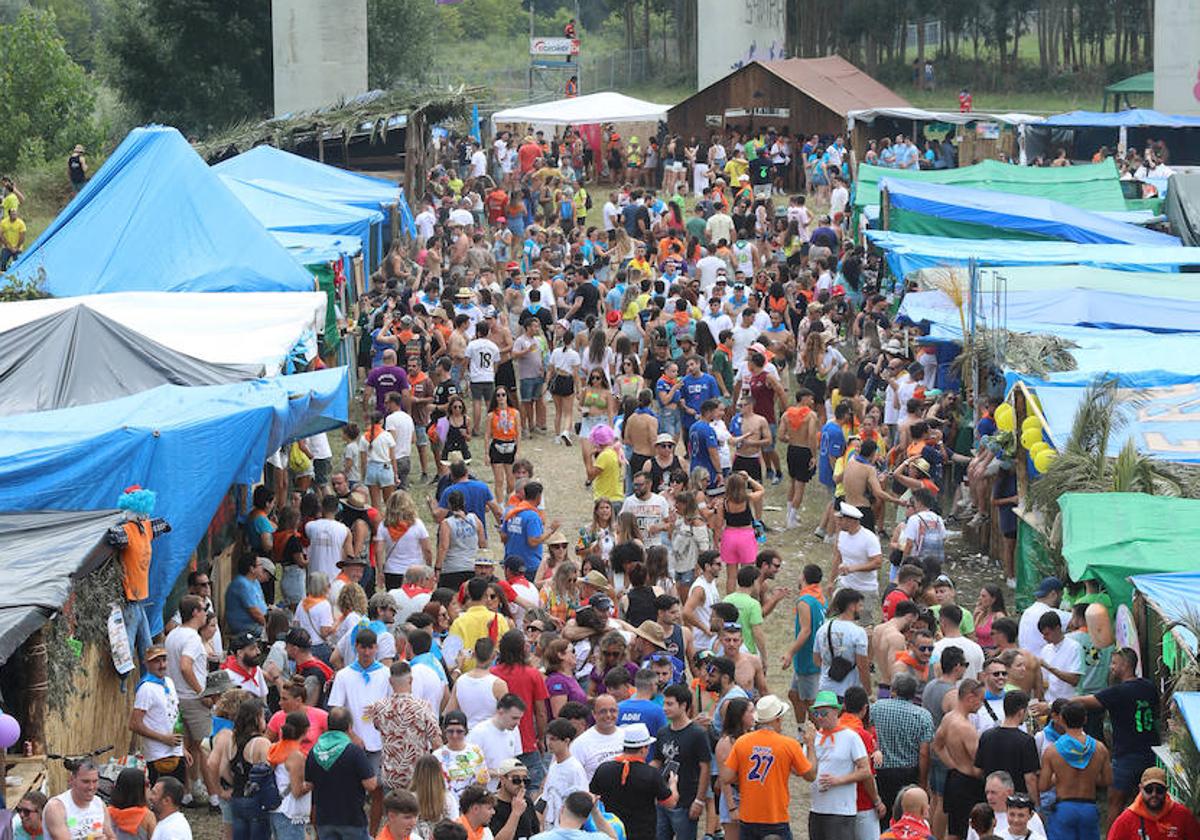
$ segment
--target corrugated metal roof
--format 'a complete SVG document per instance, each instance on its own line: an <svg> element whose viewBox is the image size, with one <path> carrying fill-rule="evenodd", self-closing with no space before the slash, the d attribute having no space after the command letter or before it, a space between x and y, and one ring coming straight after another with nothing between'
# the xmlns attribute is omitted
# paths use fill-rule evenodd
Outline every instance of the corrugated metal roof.
<svg viewBox="0 0 1200 840"><path fill-rule="evenodd" d="M845 116L852 110L891 107L912 107L905 99L840 56L808 59L795 58L782 60L756 62L771 73L836 113Z"/></svg>

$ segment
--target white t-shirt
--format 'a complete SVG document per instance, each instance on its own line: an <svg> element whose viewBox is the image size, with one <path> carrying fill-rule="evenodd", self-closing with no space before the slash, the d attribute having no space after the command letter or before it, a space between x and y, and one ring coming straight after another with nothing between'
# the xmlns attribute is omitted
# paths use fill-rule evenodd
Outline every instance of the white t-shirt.
<svg viewBox="0 0 1200 840"><path fill-rule="evenodd" d="M414 220L415 224L418 229L419 240L423 243L432 237L436 223L436 216L431 209L426 209L417 215Z"/></svg>
<svg viewBox="0 0 1200 840"><path fill-rule="evenodd" d="M385 632L378 635L377 640L376 661L391 660L396 659L396 644L394 635L390 632ZM351 632L345 632L339 638L336 646L343 662L352 662L356 657L354 646L351 641L355 634ZM358 624L362 619L359 617L355 619L354 624Z"/></svg>
<svg viewBox="0 0 1200 840"><path fill-rule="evenodd" d="M964 636L949 638L943 638L936 642L930 660L931 664L940 662L941 653L948 647L957 647L963 652L967 666L963 677L975 679L983 666L984 658L982 647L973 640Z"/></svg>
<svg viewBox="0 0 1200 840"><path fill-rule="evenodd" d="M473 383L494 383L497 366L499 362L500 352L498 346L488 338L475 338L467 345L466 352L469 364L468 369L469 380Z"/></svg>
<svg viewBox="0 0 1200 840"><path fill-rule="evenodd" d="M857 663L857 657L867 655L868 639L865 629L857 624L843 619L833 619L816 630L814 652L820 656L822 664L819 686L819 690L832 690L839 696L843 696L847 688L861 685ZM835 655L848 660L856 665L841 681L833 681L829 675L829 667Z"/></svg>
<svg viewBox="0 0 1200 840"><path fill-rule="evenodd" d="M260 668L256 668L252 677L248 677L231 670L222 668L229 677L233 687L245 690L256 697L263 699L267 698L268 691L264 671Z"/></svg>
<svg viewBox="0 0 1200 840"><path fill-rule="evenodd" d="M344 557L344 547L350 532L347 526L337 520L322 518L308 522L305 526L305 533L310 543L307 554L309 561L309 573L318 572L326 574L331 582L338 573L337 563Z"/></svg>
<svg viewBox="0 0 1200 840"><path fill-rule="evenodd" d="M192 840L193 836L189 823L182 812L176 812L158 821L155 829L150 840Z"/></svg>
<svg viewBox="0 0 1200 840"><path fill-rule="evenodd" d="M412 566L423 562L421 540L429 540L429 534L422 520L418 516L398 541L393 540L385 524L381 521L374 538L383 544L384 552L384 573L402 575Z"/></svg>
<svg viewBox="0 0 1200 840"><path fill-rule="evenodd" d="M602 209L603 227L604 231L610 231L615 228L619 220L620 212L618 208L613 202L610 201L605 203Z"/></svg>
<svg viewBox="0 0 1200 840"><path fill-rule="evenodd" d="M860 527L857 533L853 534L843 530L838 533L837 546L842 558L842 566L853 565L857 566L867 562L870 558L881 554L881 546L878 535L864 527ZM865 593L871 598L878 590L878 570L872 571L844 572L838 577L837 585Z"/></svg>
<svg viewBox="0 0 1200 840"><path fill-rule="evenodd" d="M732 247L733 254L735 265L735 270L741 271L748 277L752 275L754 270L753 257L753 247L749 242L742 240L738 240Z"/></svg>
<svg viewBox="0 0 1200 840"><path fill-rule="evenodd" d="M600 764L611 759L623 751L623 731L621 727L617 727L612 734L604 735L593 726L571 742L570 749L572 756L578 759L589 781Z"/></svg>
<svg viewBox="0 0 1200 840"><path fill-rule="evenodd" d="M179 714L179 697L172 678L164 676L165 686L146 680L139 685L135 695L134 708L145 712L143 722L150 729L159 733L173 733ZM142 737L142 753L148 762L174 755L183 756L183 745L169 746L151 738Z"/></svg>
<svg viewBox="0 0 1200 840"><path fill-rule="evenodd" d="M936 540L939 545L945 542L945 524L941 517L933 511L926 510L910 515L906 521L902 535L901 543L913 542L913 554L919 553L926 540Z"/></svg>
<svg viewBox="0 0 1200 840"><path fill-rule="evenodd" d="M485 152L481 149L476 149L471 156L471 168L470 173L472 178L479 178L486 174L487 158Z"/></svg>
<svg viewBox="0 0 1200 840"><path fill-rule="evenodd" d="M842 776L853 772L855 762L867 756L866 748L860 736L852 730L844 729L834 732L832 738L818 733L815 748L820 775ZM852 816L856 815L856 785L852 783L838 785L822 791L819 782L814 780L811 785L811 801L810 810L815 813L829 815Z"/></svg>
<svg viewBox="0 0 1200 840"><path fill-rule="evenodd" d="M888 387L885 391L885 399L884 408L885 422L888 426L897 424L906 412L907 401L914 395L918 383L910 379L906 372L901 378L894 380L893 385Z"/></svg>
<svg viewBox="0 0 1200 840"><path fill-rule="evenodd" d="M740 368L750 345L757 341L761 332L756 326L744 327L740 325L741 320L739 317L739 325L732 328L731 345L732 356L731 361L733 368Z"/></svg>
<svg viewBox="0 0 1200 840"><path fill-rule="evenodd" d="M464 208L454 208L448 215L448 223L465 227L471 227L474 223L474 217L472 213Z"/></svg>
<svg viewBox="0 0 1200 840"><path fill-rule="evenodd" d="M1010 840L1010 836L1007 832L1007 815L1006 810L996 813L994 811L995 823L992 834L1005 840ZM1046 834L1044 825L1039 815L1034 812L1027 826L1031 833L1031 840L1046 840ZM979 835L972 827L968 832L966 840L979 840Z"/></svg>
<svg viewBox="0 0 1200 840"><path fill-rule="evenodd" d="M557 819L566 797L572 792L589 789L589 778L582 765L573 755L569 755L563 762L552 761L548 770L539 799L546 802L544 814L544 826L547 830L557 825Z"/></svg>
<svg viewBox="0 0 1200 840"><path fill-rule="evenodd" d="M305 440L313 459L319 460L332 458L332 450L328 441L327 434L323 432L307 437Z"/></svg>
<svg viewBox="0 0 1200 840"><path fill-rule="evenodd" d="M579 354L575 349L558 347L551 352L549 362L556 372L574 376L581 364L581 360Z"/></svg>
<svg viewBox="0 0 1200 840"><path fill-rule="evenodd" d="M714 315L710 308L701 319L707 324L711 335L714 340L718 340L722 330L733 330L733 320L721 309Z"/></svg>
<svg viewBox="0 0 1200 840"><path fill-rule="evenodd" d="M701 293L705 295L715 286L718 270L723 267L727 267L725 260L711 253L697 261L696 266Z"/></svg>
<svg viewBox="0 0 1200 840"><path fill-rule="evenodd" d="M343 468L346 475L348 483L353 484L361 483L360 457L361 453L360 441L356 440L346 444L343 451Z"/></svg>
<svg viewBox="0 0 1200 840"><path fill-rule="evenodd" d="M446 690L445 685L435 670L428 665L422 663L418 663L412 666L412 686L411 691L414 696L428 704L435 717L440 718L442 705Z"/></svg>
<svg viewBox="0 0 1200 840"><path fill-rule="evenodd" d="M716 581L709 581L701 575L695 579L689 588L689 598L692 590L699 588L704 591L704 602L694 610L697 620L706 627L710 626L712 607L722 599ZM714 634L706 633L693 628L694 646L696 651L711 650L717 638Z"/></svg>
<svg viewBox="0 0 1200 840"><path fill-rule="evenodd" d="M389 432L385 430L368 440L365 433L360 439L360 450L366 450L368 464L375 463L391 464L393 450L395 446L395 440Z"/></svg>
<svg viewBox="0 0 1200 840"><path fill-rule="evenodd" d="M349 667L343 668L336 673L329 697L329 707L343 706L351 713L353 731L361 739L364 750L377 753L382 747L381 735L365 713L366 708L373 703L388 698L392 693L388 668L381 666L369 671L369 680L363 680L365 675Z"/></svg>
<svg viewBox="0 0 1200 840"><path fill-rule="evenodd" d="M494 791L499 785L495 774L504 759L514 758L521 753L521 745L519 727L506 730L499 729L491 717L472 727L468 732L467 741L479 747L493 776L489 784L489 789Z"/></svg>
<svg viewBox="0 0 1200 840"><path fill-rule="evenodd" d="M1042 615L1051 610L1055 609L1040 601L1036 601L1023 611L1019 623L1017 644L1022 650L1038 651L1045 645L1045 641L1037 627L1037 623ZM1071 618L1071 613L1057 609L1063 628L1067 627Z"/></svg>
<svg viewBox="0 0 1200 840"><path fill-rule="evenodd" d="M298 627L305 630L309 633L312 643L319 644L323 642L324 638L320 632L320 628L334 625L332 606L327 599L321 599L309 609L305 609L303 604L297 606L295 613L295 622Z"/></svg>
<svg viewBox="0 0 1200 840"><path fill-rule="evenodd" d="M415 426L411 415L402 410L396 410L389 414L385 420L384 427L388 434L392 437L394 444L394 454L397 459L410 456L415 432Z"/></svg>
<svg viewBox="0 0 1200 840"><path fill-rule="evenodd" d="M1064 636L1063 640L1057 644L1046 643L1038 656L1045 662L1063 672L1081 674L1083 654L1082 649L1078 642L1068 636ZM1046 681L1045 702L1050 703L1059 698L1073 698L1077 693L1075 687L1042 668L1043 676Z"/></svg>
<svg viewBox="0 0 1200 840"><path fill-rule="evenodd" d="M555 300L553 289L548 283L542 282L536 289L539 293L539 303L545 307L549 307L552 314L554 310ZM525 290L524 300L526 309L531 305L530 292L535 290L531 283Z"/></svg>
<svg viewBox="0 0 1200 840"><path fill-rule="evenodd" d="M192 658L192 674L202 688L206 685L207 671L207 657L203 642L197 630L187 626L178 626L169 633L165 640L168 662L168 675L177 688L179 699L196 699L200 695L192 689L183 676L181 668L181 656L186 655Z"/></svg>
<svg viewBox="0 0 1200 840"><path fill-rule="evenodd" d="M388 591L397 602L397 609L395 619L397 625L402 624L414 613L423 609L428 603L431 597L431 592L420 592L411 596L400 587Z"/></svg>
<svg viewBox="0 0 1200 840"><path fill-rule="evenodd" d="M660 525L667 520L671 512L671 506L661 494L651 493L643 500L634 495L628 496L624 501L621 508L622 512L629 511L635 518L647 545L657 544L668 545L670 540L670 533L666 529L650 536L648 528L652 525Z"/></svg>
<svg viewBox="0 0 1200 840"><path fill-rule="evenodd" d="M839 213L844 212L849 200L848 190L842 186L838 186L831 191L830 198L830 214L833 215Z"/></svg>

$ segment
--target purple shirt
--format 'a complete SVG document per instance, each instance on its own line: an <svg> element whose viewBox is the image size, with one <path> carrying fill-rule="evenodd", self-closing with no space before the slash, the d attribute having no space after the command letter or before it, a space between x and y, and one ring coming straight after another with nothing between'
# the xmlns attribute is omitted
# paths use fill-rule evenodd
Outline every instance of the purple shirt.
<svg viewBox="0 0 1200 840"><path fill-rule="evenodd" d="M410 389L408 377L404 367L382 365L372 369L364 384L373 388L375 397L376 409L381 413L385 413L385 397L390 392L402 392Z"/></svg>
<svg viewBox="0 0 1200 840"><path fill-rule="evenodd" d="M587 695L575 678L568 675L556 672L545 677L547 691L550 697L559 696L565 696L568 702L574 702L587 703ZM546 706L549 712L549 699ZM552 711L549 716L553 718Z"/></svg>

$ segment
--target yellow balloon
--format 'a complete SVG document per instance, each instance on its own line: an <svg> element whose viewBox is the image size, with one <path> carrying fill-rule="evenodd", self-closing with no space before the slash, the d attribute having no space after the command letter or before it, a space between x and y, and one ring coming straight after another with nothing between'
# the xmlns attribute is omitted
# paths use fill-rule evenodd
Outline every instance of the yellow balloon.
<svg viewBox="0 0 1200 840"><path fill-rule="evenodd" d="M1057 452L1047 446L1047 449L1040 451L1034 458L1034 464L1039 473L1045 473L1053 462L1058 456Z"/></svg>
<svg viewBox="0 0 1200 840"><path fill-rule="evenodd" d="M1039 454L1051 448L1045 441L1040 441L1032 445L1028 450L1030 458L1033 459L1036 466L1036 459Z"/></svg>
<svg viewBox="0 0 1200 840"><path fill-rule="evenodd" d="M1015 416L1011 404L1003 403L997 407L994 418L998 428L1003 431L1012 432L1015 426Z"/></svg>
<svg viewBox="0 0 1200 840"><path fill-rule="evenodd" d="M1042 427L1040 419L1035 415L1030 414L1022 423L1022 431L1023 435L1033 429L1040 431Z"/></svg>
<svg viewBox="0 0 1200 840"><path fill-rule="evenodd" d="M1040 428L1029 428L1022 431L1021 439L1022 445L1027 449L1029 449L1039 442L1043 442L1042 433Z"/></svg>

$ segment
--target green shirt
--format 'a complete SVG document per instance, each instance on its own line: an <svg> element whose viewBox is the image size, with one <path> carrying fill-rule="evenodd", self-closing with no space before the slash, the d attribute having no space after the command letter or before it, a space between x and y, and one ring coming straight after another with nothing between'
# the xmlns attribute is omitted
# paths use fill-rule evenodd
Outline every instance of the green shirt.
<svg viewBox="0 0 1200 840"><path fill-rule="evenodd" d="M1066 634L1078 643L1082 650L1082 663L1083 669L1080 680L1076 688L1076 693L1080 695L1092 695L1108 687L1109 668L1115 645L1099 648L1094 645L1089 634L1083 630Z"/></svg>
<svg viewBox="0 0 1200 840"><path fill-rule="evenodd" d="M689 236L696 237L702 243L706 243L706 220L702 217L698 216L694 216L686 220L685 228Z"/></svg>
<svg viewBox="0 0 1200 840"><path fill-rule="evenodd" d="M973 616L970 611L963 609L962 614L962 618L959 625L960 631L964 636L973 636L975 630L975 626ZM935 619L939 617L941 605L934 605L930 607L930 612L934 615Z"/></svg>
<svg viewBox="0 0 1200 840"><path fill-rule="evenodd" d="M732 389L734 381L734 374L730 358L723 352L718 351L713 354L711 366L713 376L717 378L723 382L725 386L725 393L728 394ZM719 340L719 336L713 336L714 340Z"/></svg>
<svg viewBox="0 0 1200 840"><path fill-rule="evenodd" d="M735 592L724 597L724 602L732 604L738 609L744 644L750 653L757 655L758 651L753 634L753 628L763 623L762 606L757 600L747 593Z"/></svg>

